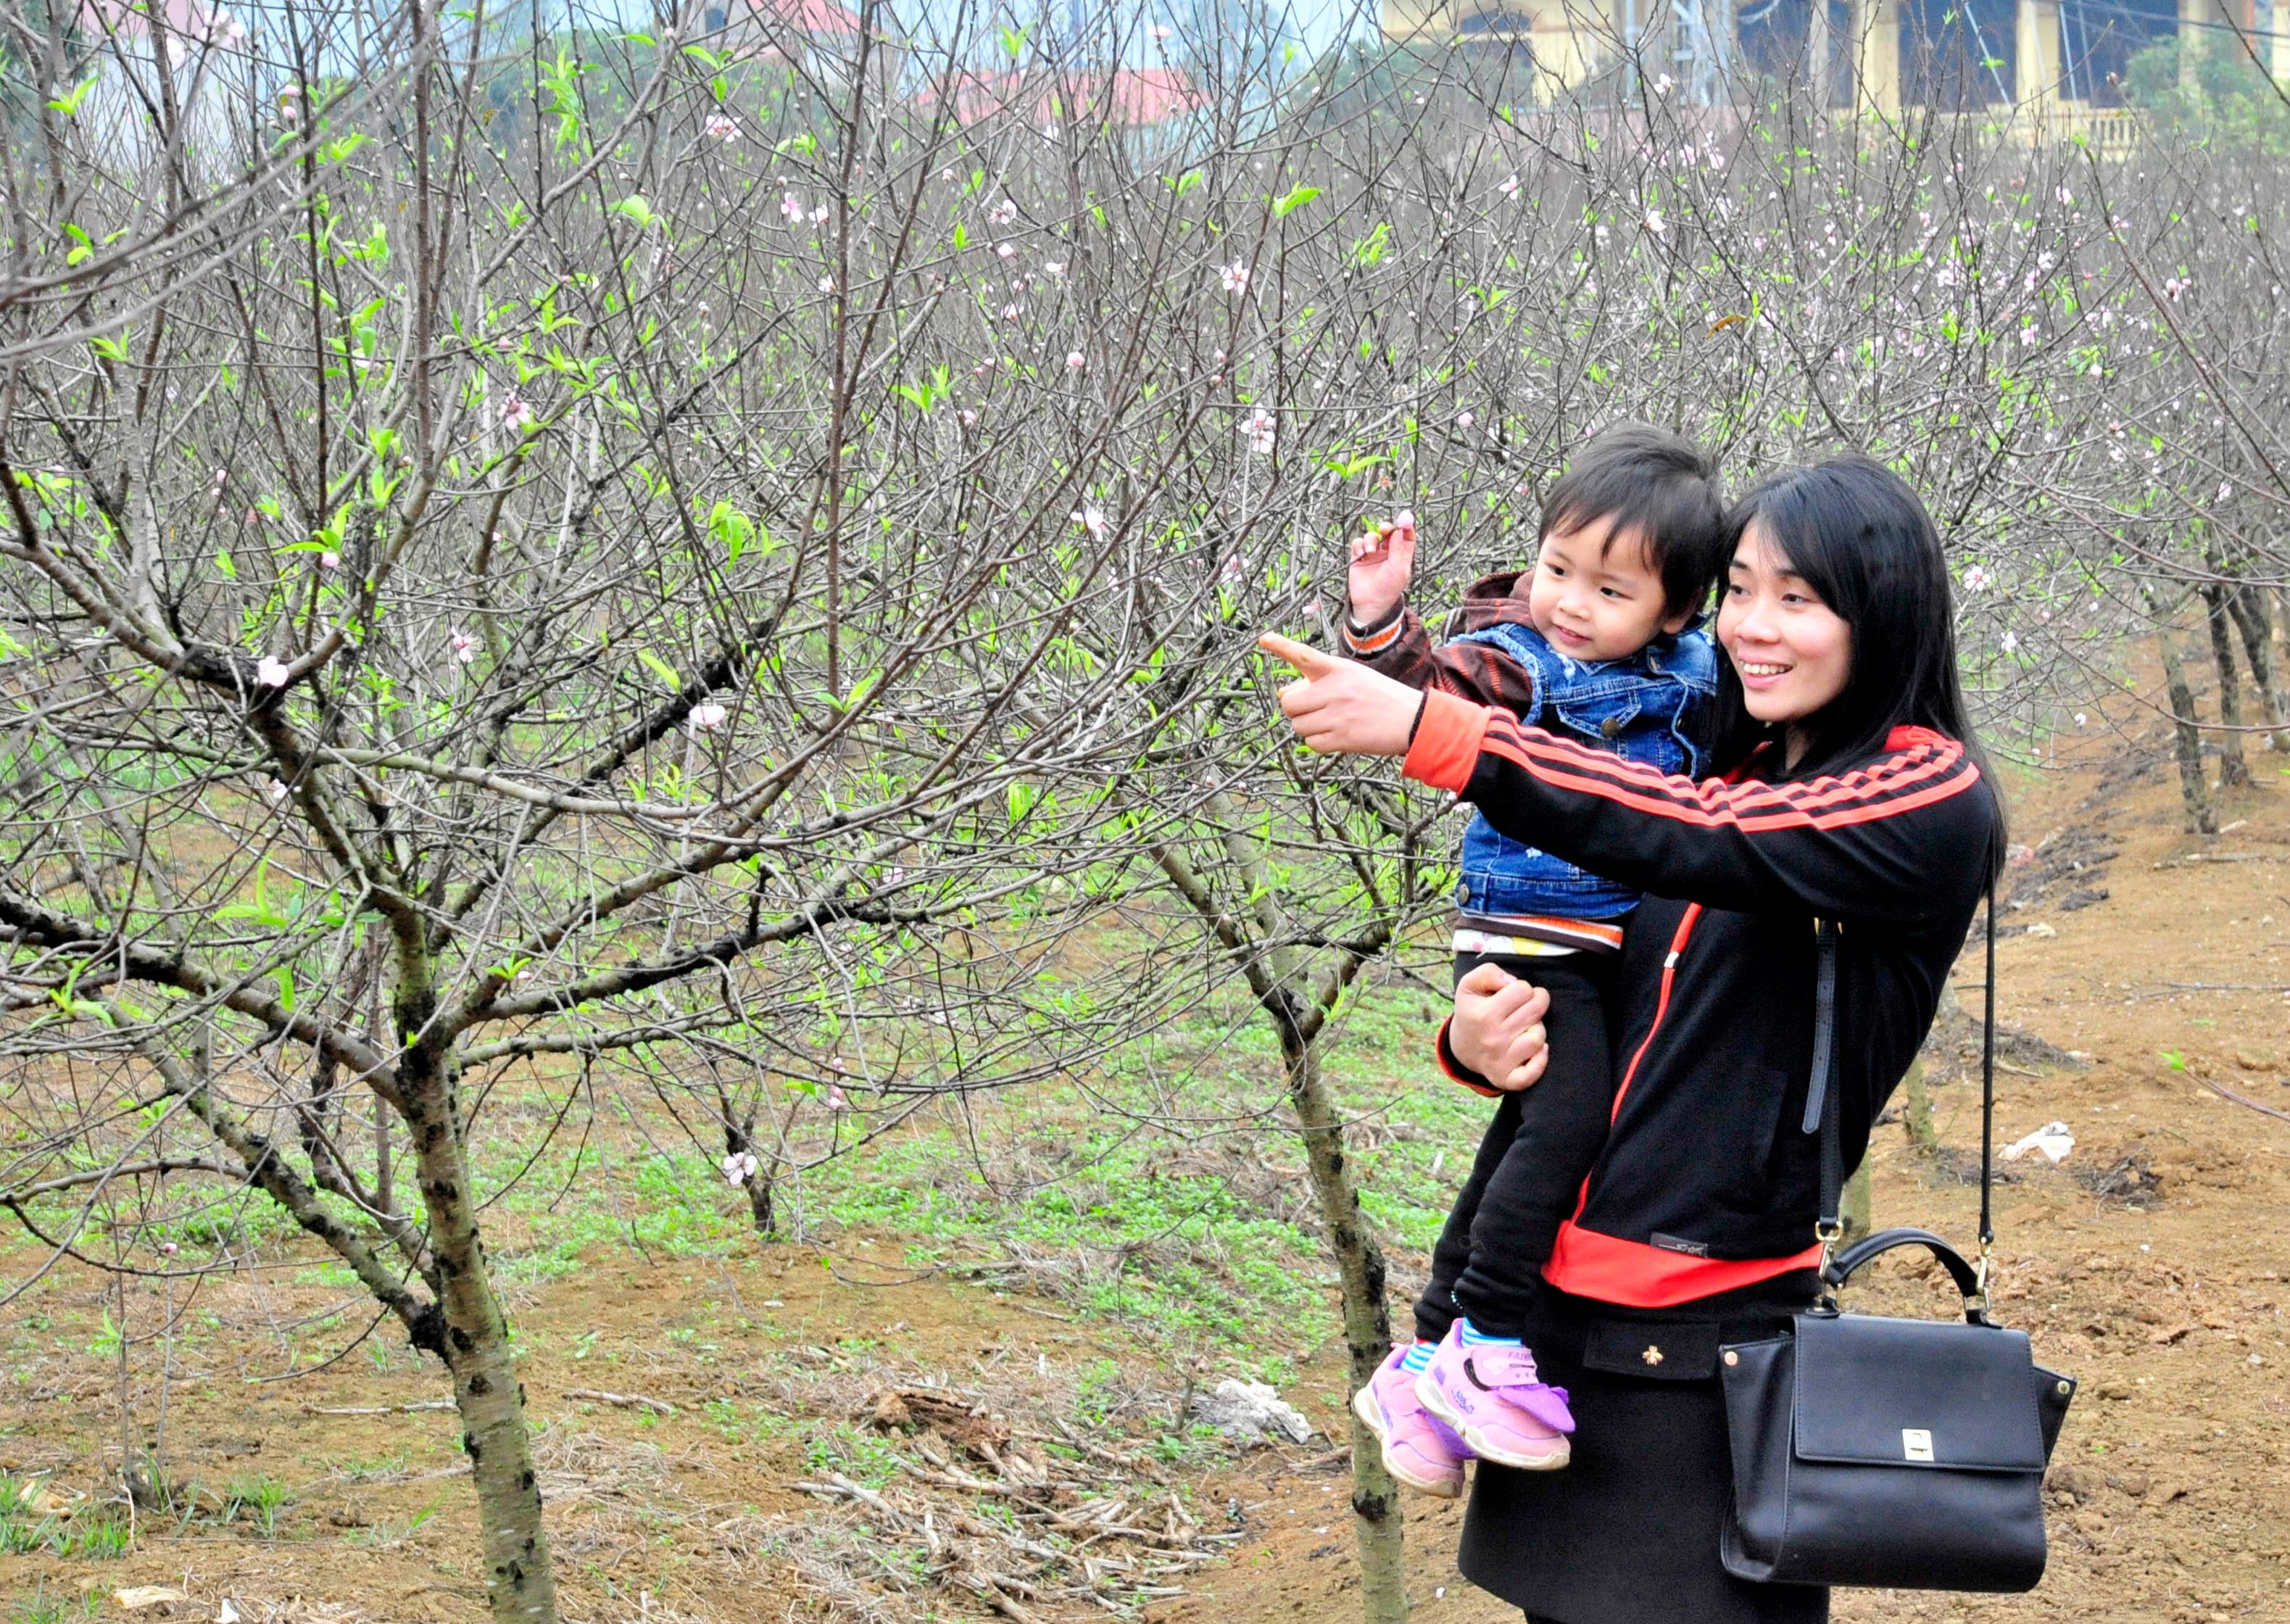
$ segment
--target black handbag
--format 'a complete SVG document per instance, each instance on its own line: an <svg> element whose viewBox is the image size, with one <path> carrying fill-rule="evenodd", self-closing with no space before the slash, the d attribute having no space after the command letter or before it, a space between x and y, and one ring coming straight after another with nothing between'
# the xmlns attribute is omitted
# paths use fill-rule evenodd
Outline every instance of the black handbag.
<svg viewBox="0 0 2290 1624"><path fill-rule="evenodd" d="M1724 1568L1742 1580L1781 1583L2001 1592L2032 1589L2044 1572L2046 1553L2041 1497L2042 1476L2076 1387L2073 1380L2034 1364L2027 1334L1997 1325L1989 1314L1995 981L1993 885L1988 908L1979 1263L1975 1267L1941 1237L1918 1228L1885 1229L1837 1252L1843 1174L1837 1090L1831 1086L1838 925L1818 920L1814 1061L1802 1131L1820 1134L1822 1296L1785 1336L1723 1348L1720 1369L1733 1456L1734 1502L1719 1543ZM1944 1267L1964 1301L1963 1321L1923 1321L1841 1313L1834 1293L1872 1258L1903 1245L1925 1248Z"/></svg>

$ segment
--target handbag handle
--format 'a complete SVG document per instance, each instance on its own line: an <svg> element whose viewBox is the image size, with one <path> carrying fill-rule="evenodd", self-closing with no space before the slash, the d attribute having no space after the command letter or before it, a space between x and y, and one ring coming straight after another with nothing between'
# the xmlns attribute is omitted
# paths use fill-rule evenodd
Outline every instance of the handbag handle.
<svg viewBox="0 0 2290 1624"><path fill-rule="evenodd" d="M1979 1253L1974 1265L1939 1236L1920 1229L1899 1228L1874 1233L1832 1257L1831 1250L1843 1237L1841 1206L1844 1179L1838 1092L1833 1086L1838 947L1842 929L1835 921L1815 918L1816 972L1813 1067L1802 1129L1820 1135L1820 1212L1815 1228L1822 1248L1819 1273L1823 1290L1815 1311L1829 1315L1838 1312L1834 1294L1857 1269L1883 1252L1902 1245L1923 1245L1946 1267L1964 1300L1967 1323L1988 1325L1987 1282L1993 1231L1991 1195L1994 1098L1995 952L1995 886L1992 874L1987 888L1982 1046L1982 1103Z"/></svg>
<svg viewBox="0 0 2290 1624"><path fill-rule="evenodd" d="M1821 1276L1825 1288L1841 1289L1855 1272L1881 1254L1903 1246L1921 1246L1943 1266L1964 1301L1967 1324L1990 1325L1979 1270L1943 1238L1920 1228L1902 1228L1872 1233L1841 1251L1822 1267Z"/></svg>

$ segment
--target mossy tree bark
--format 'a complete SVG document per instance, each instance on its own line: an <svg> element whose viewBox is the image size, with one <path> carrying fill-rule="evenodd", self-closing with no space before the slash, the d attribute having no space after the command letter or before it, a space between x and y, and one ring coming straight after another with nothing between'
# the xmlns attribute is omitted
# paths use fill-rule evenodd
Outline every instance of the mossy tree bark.
<svg viewBox="0 0 2290 1624"><path fill-rule="evenodd" d="M2239 676L2234 652L2235 634L2229 604L2230 591L2226 582L2214 581L2206 585L2201 595L2207 612L2206 625L2214 664L2219 678L2221 782L2222 788L2246 787L2252 781L2243 746L2243 717Z"/></svg>
<svg viewBox="0 0 2290 1624"><path fill-rule="evenodd" d="M1346 1144L1341 1110L1326 1082L1323 1063L1329 1017L1365 966L1386 951L1397 935L1399 915L1388 911L1335 949L1335 960L1314 977L1280 905L1281 892L1262 849L1244 832L1251 824L1227 796L1211 796L1208 815L1222 830L1223 857L1243 902L1229 909L1179 848L1165 843L1150 848L1155 860L1244 977L1253 998L1278 1031L1287 1093L1307 1154L1309 1177L1336 1269L1349 1379L1347 1396L1368 1382L1391 1347L1385 1256L1360 1204L1357 1180ZM1384 1468L1378 1442L1346 1405L1353 1479L1352 1506L1360 1564L1364 1624L1397 1624L1407 1617L1404 1533L1397 1484Z"/></svg>
<svg viewBox="0 0 2290 1624"><path fill-rule="evenodd" d="M427 961L410 947L401 951L401 980L393 1005L399 1029L410 1038L399 1065L399 1084L428 1220L428 1240L438 1283L439 1352L450 1372L476 1493L489 1604L494 1624L555 1624L556 1607L552 1565L524 1412L524 1392L516 1370L506 1316L491 1285L474 1199L458 1092L459 1065L451 1044L431 1036L436 1011Z"/></svg>
<svg viewBox="0 0 2290 1624"><path fill-rule="evenodd" d="M2215 834L2216 820L2202 765L2199 719L2174 626L2148 594L2148 607L2156 623L2158 643L2174 726L2174 741L2181 786L2187 833Z"/></svg>

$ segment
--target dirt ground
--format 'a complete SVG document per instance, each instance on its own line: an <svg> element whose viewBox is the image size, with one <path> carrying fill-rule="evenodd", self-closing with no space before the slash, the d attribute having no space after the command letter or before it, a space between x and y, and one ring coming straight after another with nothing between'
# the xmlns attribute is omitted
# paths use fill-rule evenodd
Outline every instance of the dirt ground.
<svg viewBox="0 0 2290 1624"><path fill-rule="evenodd" d="M1842 1594L1840 1620L2290 1620L2290 1507L2281 1226L2290 1180L2290 767L2254 753L2261 787L2226 794L2216 838L2181 832L2175 784L2159 766L2134 772L2110 740L2018 793L2015 835L2030 847L2000 951L2002 1018L2023 1032L1998 1079L2001 1143L2058 1119L2076 1138L2062 1164L2022 1159L1998 1194L1999 1316L2031 1332L2039 1358L2083 1380L2051 1476L2053 1562L2043 1588L2025 1598ZM1098 1606L910 1586L883 1599L849 1588L872 1526L857 1503L797 1490L899 1436L868 1425L889 1388L936 1381L996 1412L1009 1483L1061 1438L1120 1486L1133 1551L1193 1549L1146 1616L1163 1624L1239 1624L1349 1616L1357 1587L1343 1466L1326 1439L1219 1460L1149 1457L1125 1433L1205 1372L1140 1349L1116 1320L1082 1317L1045 1299L871 1266L894 1242L845 1234L828 1246L770 1245L732 1259L653 1260L620 1249L580 1275L519 1291L514 1304L568 1618L604 1620L923 1619L1101 1617ZM259 1387L285 1325L335 1297L281 1267L271 1278L209 1283L187 1307L205 1329L180 1356L168 1426L173 1469L203 1486L186 1512L141 1518L127 1555L0 1554L0 1616L12 1624L125 1615L110 1597L126 1586L173 1586L187 1597L132 1616L211 1620L227 1597L244 1620L467 1621L484 1616L468 1480L435 1372L377 1338L317 1375ZM116 1454L116 1371L85 1333L111 1300L93 1277L62 1273L20 1305L0 1413L0 1468L66 1521L92 1503ZM1879 1127L1873 1188L1878 1223L1918 1223L1969 1241L1977 1195L1949 1171L1978 1140L1977 1084L1934 1060L1941 1163L1913 1151L1897 1121ZM1407 1526L1412 1591L1426 1624L1517 1619L1453 1572L1459 1509L1416 1500ZM1341 1371L1329 1348L1301 1346L1285 1396L1341 1440ZM1862 1307L1942 1310L1938 1284L1896 1268L1856 1295ZM941 1476L979 1484L976 1449ZM289 1492L265 1522L259 1482Z"/></svg>
<svg viewBox="0 0 2290 1624"><path fill-rule="evenodd" d="M2014 834L2035 855L2014 876L2023 908L2005 907L1998 956L2000 1019L2070 1054L2062 1068L2008 1045L1997 1093L1999 1146L2055 1120L2070 1124L2077 1144L2061 1165L2023 1158L1997 1194L1998 1316L2031 1332L2038 1359L2083 1382L2049 1476L2051 1564L2040 1589L2023 1598L1839 1592L1834 1616L1860 1624L1913 1620L2290 1621L2290 1348L2286 1348L2284 1215L2290 1188L2290 772L2275 754L2249 758L2266 786L2224 796L2216 838L2184 835L2175 780L2158 765L2134 773L2099 748L2017 796ZM1356 1583L1340 1484L1266 1463L1255 1479L1266 1538L1158 1617L1197 1624L1341 1618ZM1878 1225L1918 1224L1969 1244L1976 1228L1977 1189L1940 1175L1894 1124L1876 1138L1872 1209ZM1519 1615L1461 1580L1453 1568L1461 1508L1416 1501L1407 1524L1411 1593L1424 1624L1481 1624ZM1920 1282L1896 1269L1847 1305L1902 1312L1942 1312L1949 1300L1936 1273ZM1979 1124L1976 1072L1933 1093L1942 1145L1976 1153ZM1964 1008L1977 1010L1979 963L1969 954L1959 968ZM1334 1392L1341 1371L1325 1360L1310 1372Z"/></svg>

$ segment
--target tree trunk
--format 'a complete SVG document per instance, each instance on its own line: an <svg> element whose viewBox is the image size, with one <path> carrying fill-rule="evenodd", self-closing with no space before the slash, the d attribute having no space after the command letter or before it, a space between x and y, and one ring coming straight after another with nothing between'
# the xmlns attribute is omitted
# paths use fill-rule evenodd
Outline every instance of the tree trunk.
<svg viewBox="0 0 2290 1624"><path fill-rule="evenodd" d="M1920 1057L1912 1062L1904 1078L1903 1125L1911 1145L1919 1154L1929 1156L1935 1154L1939 1148L1923 1060Z"/></svg>
<svg viewBox="0 0 2290 1624"><path fill-rule="evenodd" d="M2184 806L2185 828L2189 833L2215 834L2217 825L2201 763L2201 740L2194 700L2186 677L2183 661L2175 641L2175 630L2166 622L2158 621L2158 637L2174 722L2174 745Z"/></svg>
<svg viewBox="0 0 2290 1624"><path fill-rule="evenodd" d="M408 1044L401 1063L400 1083L420 1188L427 1211L429 1245L440 1276L444 1348L476 1490L490 1613L495 1624L554 1624L557 1616L553 1570L524 1414L524 1394L515 1368L506 1319L491 1285L478 1226L458 1097L458 1066L449 1048L431 1035ZM428 1035L435 1010L425 966L416 966L401 985L394 1007L399 1032Z"/></svg>
<svg viewBox="0 0 2290 1624"><path fill-rule="evenodd" d="M1866 1155L1842 1191L1840 1215L1844 1241L1848 1243L1866 1236L1872 1231L1871 1199L1871 1164Z"/></svg>
<svg viewBox="0 0 2290 1624"><path fill-rule="evenodd" d="M2262 710L2271 729L2272 748L2278 753L2290 753L2290 681L2286 681L2274 661L2272 618L2266 591L2262 588L2241 588L2230 596L2227 607L2238 628Z"/></svg>
<svg viewBox="0 0 2290 1624"><path fill-rule="evenodd" d="M1813 0L1809 12L1807 44L1809 87L1814 108L1825 113L1832 105L1831 77L1832 46L1829 0Z"/></svg>
<svg viewBox="0 0 2290 1624"><path fill-rule="evenodd" d="M1384 1257L1360 1209L1357 1183L1345 1152L1341 1119L1322 1073L1318 1038L1298 1041L1293 1033L1283 1033L1284 1059L1290 1097L1301 1124L1312 1185L1338 1270L1349 1371L1348 1396L1367 1384L1389 1352L1391 1344ZM1396 1624L1408 1616L1404 1557L1404 1524L1395 1480L1386 1472L1376 1439L1347 1404L1354 1490L1352 1503L1361 1568L1363 1618L1366 1624Z"/></svg>
<svg viewBox="0 0 2290 1624"><path fill-rule="evenodd" d="M2220 682L2222 788L2246 787L2252 781L2243 748L2240 685L2233 650L2233 631L2227 604L2230 589L2226 582L2212 581L2203 588L2202 596L2207 610L2206 620L2212 651Z"/></svg>

